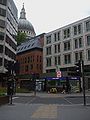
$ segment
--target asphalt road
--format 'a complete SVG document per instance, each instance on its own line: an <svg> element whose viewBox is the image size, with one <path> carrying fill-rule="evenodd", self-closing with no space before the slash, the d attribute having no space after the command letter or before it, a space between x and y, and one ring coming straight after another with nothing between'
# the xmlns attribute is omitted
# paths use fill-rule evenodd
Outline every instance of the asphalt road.
<svg viewBox="0 0 90 120"><path fill-rule="evenodd" d="M30 104L56 104L65 105L63 104L68 105L69 105L72 104L70 105L77 104L83 104L83 100L84 102L83 97L84 96L72 96L64 97L66 96L62 97L47 97L33 96L17 96L13 97L13 103L17 103ZM86 97L86 103L89 104L90 104L90 96Z"/></svg>
<svg viewBox="0 0 90 120"><path fill-rule="evenodd" d="M90 96L87 97L86 100L89 105L83 106L83 97L81 96L67 96L55 95L41 94L43 95L33 96L13 96L13 105L9 104L2 106L0 106L0 120L90 120Z"/></svg>

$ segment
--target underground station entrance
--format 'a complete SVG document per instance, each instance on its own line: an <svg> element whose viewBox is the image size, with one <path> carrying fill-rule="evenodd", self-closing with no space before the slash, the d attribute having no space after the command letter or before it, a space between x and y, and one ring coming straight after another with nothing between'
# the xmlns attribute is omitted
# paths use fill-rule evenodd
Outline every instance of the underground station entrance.
<svg viewBox="0 0 90 120"><path fill-rule="evenodd" d="M34 91L35 90L39 92L44 92L42 91L51 92L57 92L62 93L64 91L67 93L80 92L81 90L81 82L80 77L59 77L61 78L53 77L45 77L47 78L37 79L33 81L28 80L22 81L21 82L21 87L23 87L30 90L30 91Z"/></svg>

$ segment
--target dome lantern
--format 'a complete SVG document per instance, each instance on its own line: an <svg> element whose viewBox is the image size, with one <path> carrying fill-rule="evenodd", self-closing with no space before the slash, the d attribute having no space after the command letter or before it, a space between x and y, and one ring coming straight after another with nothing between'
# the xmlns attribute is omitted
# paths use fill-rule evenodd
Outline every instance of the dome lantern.
<svg viewBox="0 0 90 120"><path fill-rule="evenodd" d="M20 15L20 19L26 19L26 14L24 6L24 2L23 4L23 8L21 10Z"/></svg>

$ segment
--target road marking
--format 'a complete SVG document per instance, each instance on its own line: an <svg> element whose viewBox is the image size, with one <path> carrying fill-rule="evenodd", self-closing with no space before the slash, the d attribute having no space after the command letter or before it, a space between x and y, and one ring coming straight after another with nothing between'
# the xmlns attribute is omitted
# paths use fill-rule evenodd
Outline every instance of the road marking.
<svg viewBox="0 0 90 120"><path fill-rule="evenodd" d="M31 118L49 118L54 119L52 118L56 119L57 117L57 105L53 105L49 104L51 105L45 105L41 106L32 114Z"/></svg>
<svg viewBox="0 0 90 120"><path fill-rule="evenodd" d="M14 97L11 99L16 99L20 97Z"/></svg>
<svg viewBox="0 0 90 120"><path fill-rule="evenodd" d="M35 97L33 98L28 102L25 104L29 104L35 100L36 98Z"/></svg>
<svg viewBox="0 0 90 120"><path fill-rule="evenodd" d="M70 104L74 104L68 100L66 98L62 98Z"/></svg>

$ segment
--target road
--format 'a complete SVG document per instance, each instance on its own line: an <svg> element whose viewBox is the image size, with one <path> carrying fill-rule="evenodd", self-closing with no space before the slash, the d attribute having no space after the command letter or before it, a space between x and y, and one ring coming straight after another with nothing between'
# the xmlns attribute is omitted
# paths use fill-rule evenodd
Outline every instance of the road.
<svg viewBox="0 0 90 120"><path fill-rule="evenodd" d="M32 104L55 104L64 105L68 105L72 104L70 105L77 104L83 104L83 96L58 96L53 95L49 96L44 96L46 97L40 96L17 96L13 97L13 103L17 103ZM86 99L86 103L89 104L90 104L90 96L87 96Z"/></svg>
<svg viewBox="0 0 90 120"><path fill-rule="evenodd" d="M69 96L65 95L49 94L39 94L36 96L28 94L30 95L23 94L25 95L19 95L13 96L13 103L12 105L8 104L3 106L0 106L0 120L90 120L90 96L87 96L87 106L84 106L83 103L83 97L81 96Z"/></svg>

